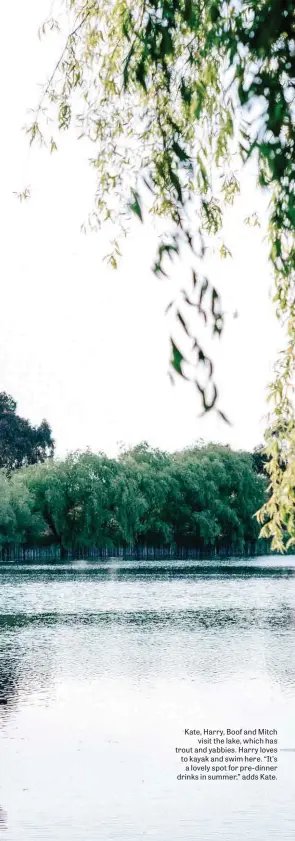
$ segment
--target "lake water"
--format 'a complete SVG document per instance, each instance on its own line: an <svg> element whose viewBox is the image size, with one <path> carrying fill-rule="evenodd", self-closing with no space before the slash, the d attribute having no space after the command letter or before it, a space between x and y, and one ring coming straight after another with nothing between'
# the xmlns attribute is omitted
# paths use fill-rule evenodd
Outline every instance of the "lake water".
<svg viewBox="0 0 295 841"><path fill-rule="evenodd" d="M289 840L295 838L295 561L294 557L229 561L221 563L123 563L24 566L0 565L0 837L10 841L135 841L247 841ZM256 781L178 782L179 762L174 747L185 745L184 728L242 728L277 728L280 742L278 779L274 782Z"/></svg>

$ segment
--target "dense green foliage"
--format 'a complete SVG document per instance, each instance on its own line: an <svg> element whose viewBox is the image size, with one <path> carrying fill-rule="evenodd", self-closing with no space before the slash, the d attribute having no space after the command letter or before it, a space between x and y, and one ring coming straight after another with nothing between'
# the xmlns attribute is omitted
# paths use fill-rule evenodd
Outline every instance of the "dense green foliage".
<svg viewBox="0 0 295 841"><path fill-rule="evenodd" d="M227 546L241 552L245 544L255 542L258 536L258 527L254 514L265 500L266 478L256 471L252 455L244 452L232 452L229 448L216 445L198 446L174 454L170 454L149 448L145 443L123 453L117 460L109 459L104 454L80 453L72 454L62 461L49 460L44 463L14 471L9 478L4 471L0 471L0 543L5 545L20 543L33 544L52 543L60 545L62 549L136 545L161 546L172 544L181 547L191 547L210 552Z"/></svg>
<svg viewBox="0 0 295 841"><path fill-rule="evenodd" d="M32 426L29 421L19 416L16 412L17 405L13 398L4 392L0 394L0 469L12 470L27 465L45 461L48 457L52 457L54 452L54 443L50 427L46 420L42 421L39 427Z"/></svg>
<svg viewBox="0 0 295 841"><path fill-rule="evenodd" d="M171 371L194 381L205 411L217 406L218 392L212 364L200 342L200 319L217 337L222 333L224 320L221 300L214 284L203 273L201 260L210 239L223 257L230 253L222 235L224 206L233 202L239 190L237 161L252 161L257 171L257 184L269 194L269 254L275 280L274 300L277 314L286 332L286 345L280 356L270 392L271 404L270 428L266 441L271 492L260 514L264 534L272 537L274 547L283 549L283 532L295 539L295 424L293 398L295 363L295 306L294 302L295 230L295 122L294 113L295 47L295 0L108 0L62 0L59 19L50 18L42 28L42 33L58 29L65 32L65 46L41 97L32 125L28 129L31 141L48 139L51 151L57 148L56 138L50 136L52 123L64 131L75 121L80 134L93 142L92 164L97 175L95 206L89 222L92 227L111 221L114 238L109 261L116 268L120 250L120 235L127 232L130 211L142 221L147 212L163 218L163 234L153 268L158 275L165 276L170 258L181 256L187 247L192 257L190 284L173 303L176 321L183 331L183 343L171 336ZM287 468L281 471L282 455Z"/></svg>

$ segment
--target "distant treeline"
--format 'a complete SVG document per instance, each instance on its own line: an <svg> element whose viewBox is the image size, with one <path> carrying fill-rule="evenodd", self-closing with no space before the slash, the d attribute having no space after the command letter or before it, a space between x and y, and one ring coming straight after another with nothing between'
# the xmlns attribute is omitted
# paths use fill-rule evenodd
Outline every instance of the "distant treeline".
<svg viewBox="0 0 295 841"><path fill-rule="evenodd" d="M48 547L59 547L60 557L98 549L107 556L113 548L115 554L129 550L143 556L152 547L159 547L164 555L176 553L178 549L187 553L213 554L228 551L241 553L257 543L260 530L254 514L265 501L267 481L263 471L263 462L259 453L234 452L228 447L216 445L198 446L172 454L153 449L145 443L123 453L116 459L89 452L71 454L64 460L49 458L44 462L8 472L0 469L0 545L3 557L11 547Z"/></svg>

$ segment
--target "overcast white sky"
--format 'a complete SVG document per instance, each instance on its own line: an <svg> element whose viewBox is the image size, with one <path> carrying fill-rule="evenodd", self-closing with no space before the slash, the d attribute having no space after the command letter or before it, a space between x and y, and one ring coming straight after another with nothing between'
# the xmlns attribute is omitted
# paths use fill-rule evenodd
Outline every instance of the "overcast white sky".
<svg viewBox="0 0 295 841"><path fill-rule="evenodd" d="M18 402L18 411L36 424L45 416L52 427L58 454L86 446L115 455L120 441L130 445L145 440L161 448L177 449L199 439L220 441L236 447L251 448L262 441L266 401L266 386L271 376L279 335L270 303L271 274L267 261L267 243L262 244L262 230L245 228L243 218L257 208L265 215L264 204L258 196L252 176L245 179L242 195L227 219L227 240L233 254L233 260L211 262L211 278L222 288L227 311L240 311L237 320L229 316L225 335L214 352L221 396L220 405L233 422L229 428L213 414L199 420L195 390L180 381L173 389L167 376L169 349L169 324L163 312L171 296L171 285L156 280L150 269L154 251L153 233L136 222L117 274L101 260L108 247L105 233L84 236L79 229L91 208L94 180L82 147L73 137L65 135L59 153L50 157L47 151L29 150L21 128L27 119L26 109L36 104L39 85L54 62L55 45L37 39L37 28L48 14L49 0L14 1L3 8L0 42L2 132L1 137L1 187L0 202L1 230L0 389L10 392ZM29 183L32 189L32 200L20 206L13 193Z"/></svg>

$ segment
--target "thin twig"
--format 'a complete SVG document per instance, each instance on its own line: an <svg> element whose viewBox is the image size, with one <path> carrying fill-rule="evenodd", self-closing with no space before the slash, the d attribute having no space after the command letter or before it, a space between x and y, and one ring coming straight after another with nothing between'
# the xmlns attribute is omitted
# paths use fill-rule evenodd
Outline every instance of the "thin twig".
<svg viewBox="0 0 295 841"><path fill-rule="evenodd" d="M38 118L44 101L49 91L55 76L60 65L67 50L70 41L80 30L83 26L90 15L93 7L88 10L78 25L70 32L68 36L63 50L58 60L48 81L45 89L39 102L36 112L36 118ZM85 8L87 5L85 3Z"/></svg>

